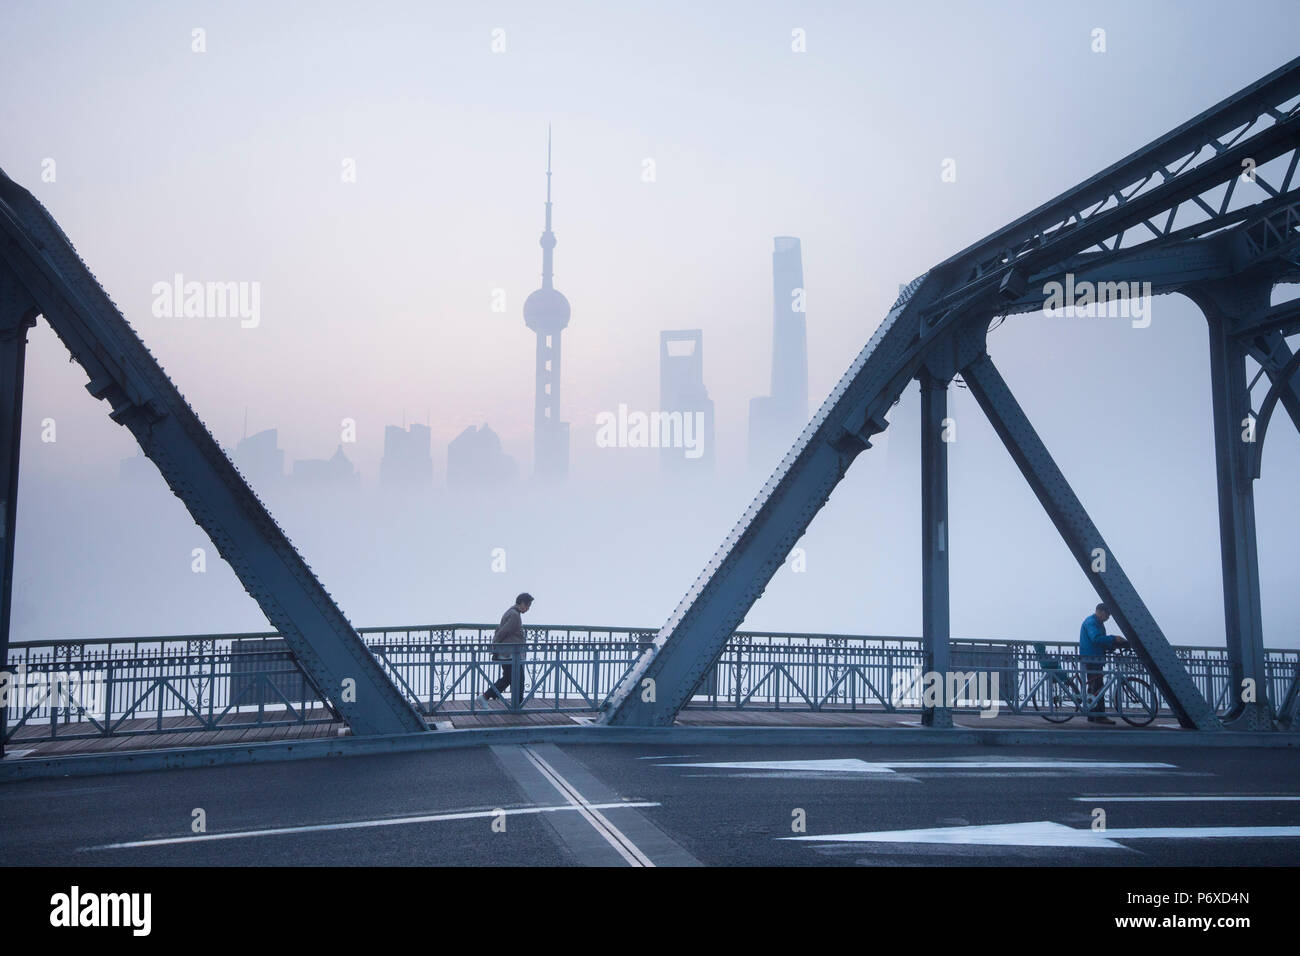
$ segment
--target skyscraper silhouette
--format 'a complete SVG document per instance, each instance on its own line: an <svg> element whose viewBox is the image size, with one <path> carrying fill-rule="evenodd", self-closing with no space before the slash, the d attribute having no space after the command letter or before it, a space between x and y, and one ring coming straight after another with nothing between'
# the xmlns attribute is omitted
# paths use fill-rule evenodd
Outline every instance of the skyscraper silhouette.
<svg viewBox="0 0 1300 956"><path fill-rule="evenodd" d="M703 354L702 331L698 330L669 330L660 332L660 413L672 417L671 425L684 442L661 446L660 456L663 470L677 474L712 471L714 464L714 402L709 398L703 375Z"/></svg>
<svg viewBox="0 0 1300 956"><path fill-rule="evenodd" d="M278 447L278 429L272 428L242 438L237 444L232 458L235 465L255 488L262 494L278 489L284 478L284 451Z"/></svg>
<svg viewBox="0 0 1300 956"><path fill-rule="evenodd" d="M507 483L515 478L517 470L516 461L503 451L500 440L496 433L485 423L481 428L470 426L449 443L447 451L447 483L449 488L457 490L493 487Z"/></svg>
<svg viewBox="0 0 1300 956"><path fill-rule="evenodd" d="M551 220L551 141L548 127L547 194L545 206L545 228L540 241L543 252L543 287L529 295L524 305L524 316L527 327L537 334L534 440L534 472L540 479L562 480L567 475L569 460L569 423L560 421L561 333L570 320L570 302L553 286L553 252L556 242Z"/></svg>
<svg viewBox="0 0 1300 956"><path fill-rule="evenodd" d="M387 487L400 488L429 488L432 481L431 432L428 426L416 423L405 427L389 425L384 428L384 451L380 467L380 484Z"/></svg>
<svg viewBox="0 0 1300 956"><path fill-rule="evenodd" d="M329 490L356 490L360 488L360 476L339 444L334 454L329 459L305 459L293 461L291 477L294 484L298 489L307 488Z"/></svg>
<svg viewBox="0 0 1300 956"><path fill-rule="evenodd" d="M792 237L776 237L774 241L773 264L773 335L771 389L770 395L751 399L749 426L749 465L767 469L773 467L792 443L808 420L806 327L804 305L804 293L800 239Z"/></svg>

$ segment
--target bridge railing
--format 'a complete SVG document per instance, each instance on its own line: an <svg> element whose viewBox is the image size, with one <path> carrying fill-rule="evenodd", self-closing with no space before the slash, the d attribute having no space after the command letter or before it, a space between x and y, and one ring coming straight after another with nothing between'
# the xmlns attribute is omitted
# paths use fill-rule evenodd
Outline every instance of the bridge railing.
<svg viewBox="0 0 1300 956"><path fill-rule="evenodd" d="M6 741L227 729L333 721L332 707L314 689L277 633L258 633L11 643L8 670L13 675L3 709ZM429 719L507 710L595 713L656 634L650 629L564 626L529 627L517 664L524 674L518 688L489 703L480 696L501 674L500 647L491 645L492 625L450 624L361 630L362 638L395 684ZM919 638L744 631L735 634L687 707L718 709L917 712L927 700ZM951 641L951 666L958 684L957 708L976 707L1019 714L1041 712L1056 678L1047 671L1070 675L1081 688L1086 679L1075 643L967 639ZM1222 648L1184 647L1176 650L1193 680L1221 714L1229 708L1233 693L1227 656ZM1300 662L1300 650L1269 650L1266 657L1270 700L1276 709L1286 696ZM1106 667L1117 673L1145 676L1141 663L1131 654L1110 656ZM1107 711L1113 711L1113 688L1107 694ZM1170 713L1161 698L1159 714Z"/></svg>
<svg viewBox="0 0 1300 956"><path fill-rule="evenodd" d="M271 725L331 722L333 718L288 650L243 650L236 639L232 649L206 653L142 653L138 655L86 653L74 660L53 658L37 652L9 658L11 679L5 709L5 742L201 731L232 730Z"/></svg>
<svg viewBox="0 0 1300 956"><path fill-rule="evenodd" d="M493 645L489 639L481 642L416 643L368 643L388 674L408 698L428 716L453 716L505 710L547 710L555 712L592 712L600 709L646 645L638 640L608 641L552 641L522 645ZM522 669L523 679L490 703L481 696L502 676L503 664L511 664L516 678Z"/></svg>

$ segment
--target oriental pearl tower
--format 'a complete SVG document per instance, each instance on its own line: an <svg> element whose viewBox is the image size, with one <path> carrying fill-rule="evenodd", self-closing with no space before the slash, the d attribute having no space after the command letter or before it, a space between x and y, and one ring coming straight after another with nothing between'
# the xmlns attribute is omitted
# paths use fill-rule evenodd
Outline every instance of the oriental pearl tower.
<svg viewBox="0 0 1300 956"><path fill-rule="evenodd" d="M551 138L548 126L547 170L547 191L545 207L545 229L540 240L543 253L542 287L528 296L523 307L525 323L537 336L536 363L534 467L536 477L557 482L567 476L569 462L569 423L560 421L561 335L570 318L570 306L566 297L553 287L553 253L556 242L551 219Z"/></svg>

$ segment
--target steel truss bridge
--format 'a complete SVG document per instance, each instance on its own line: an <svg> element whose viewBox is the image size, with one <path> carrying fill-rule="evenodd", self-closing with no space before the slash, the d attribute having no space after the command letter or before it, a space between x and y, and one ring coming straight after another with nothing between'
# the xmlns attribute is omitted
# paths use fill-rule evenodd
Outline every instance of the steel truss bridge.
<svg viewBox="0 0 1300 956"><path fill-rule="evenodd" d="M913 378L921 385L923 670L952 671L954 651L949 635L946 447L941 437L949 383L961 376L1181 726L1200 729L1272 730L1296 698L1296 676L1271 675L1262 632L1253 486L1260 474L1263 440L1278 408L1300 427L1300 356L1286 339L1300 331L1300 300L1271 305L1274 285L1300 281L1300 62L1297 58L1111 166L920 275L906 288L662 628L644 643L603 701L599 721L609 725L668 725L710 676L747 613L853 462L887 426L886 414ZM1152 294L1183 293L1202 309L1208 325L1224 599L1228 703L1221 713L1166 638L996 367L986 345L990 324L1004 316L1043 309L1048 287L1089 282L1119 301L1149 283ZM0 499L4 525L0 564L0 657L8 660L23 372L27 331L41 314L89 376L87 388L134 437L265 613L312 693L359 736L427 731L421 711L347 619L83 262L55 221L29 192L0 172ZM937 705L923 710L925 724L951 726L951 709Z"/></svg>
<svg viewBox="0 0 1300 956"><path fill-rule="evenodd" d="M247 634L17 642L10 647L9 667L43 690L9 700L5 742L17 746L47 741L227 731L252 728L332 723L337 719L278 634ZM607 706L612 693L654 640L654 629L574 627L528 627L528 644L518 650L518 680L504 702L487 704L479 695L499 676L491 625L448 624L417 627L360 629L361 639L405 697L427 721L505 713L596 715ZM736 632L685 707L696 709L836 714L877 713L913 714L922 711L924 649L916 637ZM1054 716L1052 661L1082 687L1082 666L1073 643L984 640L952 641L953 671L965 677L950 698L970 716L1000 714ZM1217 714L1227 714L1236 697L1224 648L1176 647L1175 654ZM1270 700L1283 701L1300 659L1300 649L1266 651ZM1119 655L1109 666L1120 673L1142 677L1146 672L1132 655ZM1294 726L1298 703L1293 698L1272 716L1281 723ZM1166 720L1173 715L1166 701L1156 698L1154 715ZM1102 711L1116 716L1118 699L1108 693Z"/></svg>

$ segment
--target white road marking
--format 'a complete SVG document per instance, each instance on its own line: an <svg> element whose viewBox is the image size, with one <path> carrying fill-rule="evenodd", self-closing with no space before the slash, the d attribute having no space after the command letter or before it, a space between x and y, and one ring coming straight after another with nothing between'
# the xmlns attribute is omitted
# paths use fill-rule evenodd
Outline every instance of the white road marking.
<svg viewBox="0 0 1300 956"><path fill-rule="evenodd" d="M1300 826L1247 826L1239 827L1226 826L1222 827L1161 827L1114 829L1103 831L1112 839L1118 840L1133 839L1179 839L1300 837Z"/></svg>
<svg viewBox="0 0 1300 956"><path fill-rule="evenodd" d="M637 757L636 760L654 760L681 759L699 756L698 754L678 754L674 755L656 755Z"/></svg>
<svg viewBox="0 0 1300 956"><path fill-rule="evenodd" d="M662 766L739 770L801 771L866 774L871 773L891 773L921 769L969 769L976 770L999 769L1077 769L1081 770L1116 769L1176 769L1175 765L1156 762L1124 762L1073 760L1001 760L967 761L958 758L932 761L869 762L854 758L833 759L667 764Z"/></svg>
<svg viewBox="0 0 1300 956"><path fill-rule="evenodd" d="M163 838L110 844L83 848L89 850L131 848L290 834L462 820L497 817L498 810L464 811L406 817L242 831L237 831L170 838ZM579 809L571 805L507 809L500 811L509 816L572 811ZM660 806L658 802L619 802L591 806L595 809L608 810L615 809Z"/></svg>
<svg viewBox="0 0 1300 956"><path fill-rule="evenodd" d="M545 760L526 745L521 750L542 774L555 788L631 866L653 867L654 863L624 834L599 812L602 808L592 804L568 781Z"/></svg>
<svg viewBox="0 0 1300 956"><path fill-rule="evenodd" d="M1300 826L1254 827L1165 827L1098 830L1073 828L1047 820L1014 824L989 825L833 834L817 836L782 837L782 840L855 843L898 843L1128 849L1115 841L1145 839L1178 839L1300 837Z"/></svg>
<svg viewBox="0 0 1300 956"><path fill-rule="evenodd" d="M831 834L820 836L785 837L781 839L794 841L912 843L975 845L1085 847L1094 846L1122 848L1091 829L1080 830L1047 821L1027 823Z"/></svg>
<svg viewBox="0 0 1300 956"><path fill-rule="evenodd" d="M851 773L893 773L893 770L882 764L873 764L854 758L820 759L777 761L757 761L667 764L662 766L735 770L805 771Z"/></svg>
<svg viewBox="0 0 1300 956"><path fill-rule="evenodd" d="M1300 801L1300 796L1262 796L1250 795L1236 796L1190 795L1142 795L1122 796L1099 795L1095 796L1079 796L1070 799L1077 802L1096 802L1100 801L1113 802L1291 802Z"/></svg>

